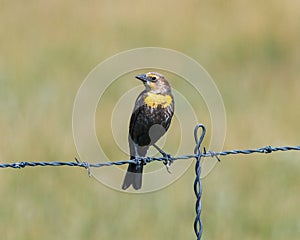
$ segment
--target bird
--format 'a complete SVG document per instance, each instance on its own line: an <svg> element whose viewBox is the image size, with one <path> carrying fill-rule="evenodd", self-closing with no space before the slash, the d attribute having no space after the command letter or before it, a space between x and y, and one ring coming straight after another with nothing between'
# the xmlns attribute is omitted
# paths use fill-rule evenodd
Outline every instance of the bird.
<svg viewBox="0 0 300 240"><path fill-rule="evenodd" d="M155 72L148 72L134 77L138 79L142 82L145 88L138 96L135 103L130 120L129 127L128 141L129 145L130 157L131 160L145 157L150 146L154 146L160 153L168 155L160 149L155 144L166 132L169 129L174 112L174 98L172 94L171 87L167 79L162 74ZM142 175L144 163L140 161L136 163L130 163L129 165L123 182L122 189L125 190L132 185L135 190L139 190L142 185Z"/></svg>

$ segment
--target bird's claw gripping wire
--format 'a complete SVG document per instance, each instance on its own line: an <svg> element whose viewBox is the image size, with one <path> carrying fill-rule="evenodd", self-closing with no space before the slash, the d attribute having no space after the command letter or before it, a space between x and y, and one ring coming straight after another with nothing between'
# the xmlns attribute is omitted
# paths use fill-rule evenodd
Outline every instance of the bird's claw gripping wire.
<svg viewBox="0 0 300 240"><path fill-rule="evenodd" d="M165 154L163 157L165 158L164 163L166 167L168 173L171 174L170 165L174 162L171 158L171 155L169 154Z"/></svg>
<svg viewBox="0 0 300 240"><path fill-rule="evenodd" d="M148 158L146 157L136 156L134 157L136 158L132 159L136 165L136 169L137 168L141 165L146 165L148 161Z"/></svg>
<svg viewBox="0 0 300 240"><path fill-rule="evenodd" d="M155 144L152 145L162 154L162 155L165 160L163 162L166 167L168 173L171 174L170 165L175 161L173 160L171 155L165 152Z"/></svg>

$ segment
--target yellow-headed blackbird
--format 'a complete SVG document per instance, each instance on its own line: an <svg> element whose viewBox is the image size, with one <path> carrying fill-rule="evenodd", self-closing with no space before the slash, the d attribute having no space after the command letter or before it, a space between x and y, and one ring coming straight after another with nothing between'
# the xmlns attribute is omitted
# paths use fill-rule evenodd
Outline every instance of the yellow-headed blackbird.
<svg viewBox="0 0 300 240"><path fill-rule="evenodd" d="M149 73L136 76L136 78L142 81L146 89L137 97L130 121L128 141L129 141L130 159L133 159L146 156L149 146L154 145L168 129L170 125L174 110L174 100L169 83L163 75L155 72L149 72ZM129 164L125 178L122 187L125 191L131 184L135 190L140 189L142 184L142 179L143 163L137 164Z"/></svg>

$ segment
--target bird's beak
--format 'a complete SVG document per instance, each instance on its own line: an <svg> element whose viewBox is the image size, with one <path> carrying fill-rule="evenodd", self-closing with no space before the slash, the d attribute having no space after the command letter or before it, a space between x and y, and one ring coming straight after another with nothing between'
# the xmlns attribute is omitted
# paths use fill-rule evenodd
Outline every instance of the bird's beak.
<svg viewBox="0 0 300 240"><path fill-rule="evenodd" d="M134 77L140 80L145 83L146 81L147 83L147 78L146 74L140 74L142 75L138 75Z"/></svg>

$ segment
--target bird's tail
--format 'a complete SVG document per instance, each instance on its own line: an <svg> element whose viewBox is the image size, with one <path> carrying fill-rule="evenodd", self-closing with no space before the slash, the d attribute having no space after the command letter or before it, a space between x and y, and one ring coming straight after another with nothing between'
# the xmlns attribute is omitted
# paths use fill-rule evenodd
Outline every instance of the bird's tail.
<svg viewBox="0 0 300 240"><path fill-rule="evenodd" d="M143 164L138 164L130 163L127 170L123 183L122 188L124 190L126 190L131 184L135 190L137 190L141 188L142 184L142 180ZM136 158L132 156L131 155L131 160Z"/></svg>

